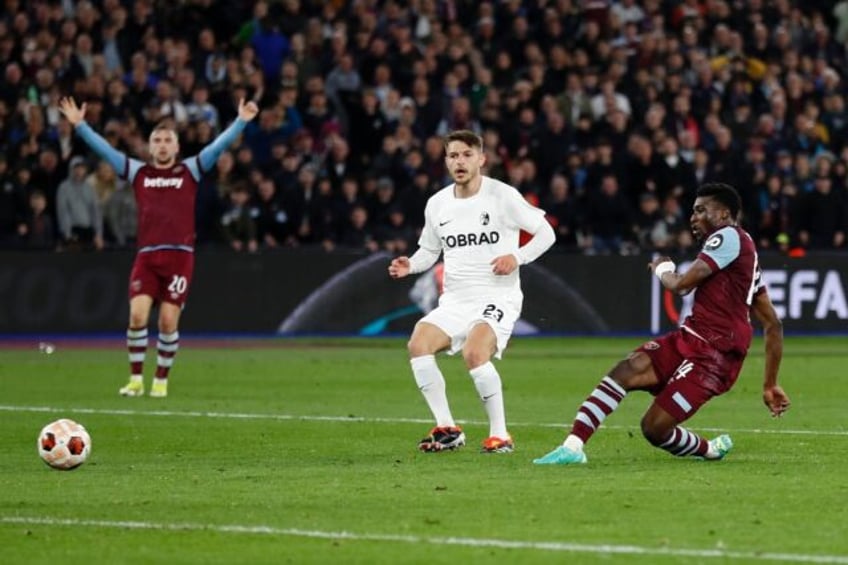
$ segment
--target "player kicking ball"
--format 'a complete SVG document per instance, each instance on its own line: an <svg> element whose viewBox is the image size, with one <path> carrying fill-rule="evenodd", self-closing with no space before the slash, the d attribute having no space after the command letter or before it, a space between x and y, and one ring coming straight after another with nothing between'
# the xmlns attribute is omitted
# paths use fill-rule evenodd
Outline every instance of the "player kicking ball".
<svg viewBox="0 0 848 565"><path fill-rule="evenodd" d="M515 188L480 173L485 161L482 138L472 131L458 130L448 134L444 141L446 166L454 182L430 197L425 208L425 223L414 255L394 258L388 268L391 277L398 278L426 271L444 254L444 289L437 307L417 322L408 344L411 368L416 382L435 419L436 425L418 445L421 451L434 452L454 449L465 445L465 435L452 416L447 397L445 380L435 360L435 354L442 351L452 354L460 351L489 419L489 436L482 444L482 452L505 453L513 451L514 443L507 429L501 379L491 359L501 357L521 312L523 298L518 267L539 258L554 242L556 236L541 210L529 204ZM519 248L520 229L533 234L533 239Z"/></svg>
<svg viewBox="0 0 848 565"><path fill-rule="evenodd" d="M676 456L694 456L709 460L721 460L734 446L728 434L709 440L679 425L691 417L709 400L728 391L736 381L752 340L751 312L764 328L766 358L764 374L763 400L773 416L780 416L790 407L790 399L776 382L783 349L782 325L761 281L756 249L751 236L737 225L742 200L736 190L728 184L712 183L699 187L690 220L693 233L702 244L701 252L684 273L677 273L674 263L665 257L656 258L649 266L665 288L682 295L697 290L691 315L686 318L680 328L642 345L612 369L579 408L570 432L563 444L534 462L541 465L554 464L564 465L587 463L584 445L631 390L644 390L656 397L641 421L642 433L651 444Z"/></svg>
<svg viewBox="0 0 848 565"><path fill-rule="evenodd" d="M148 344L148 324L152 305L159 304L157 352L157 368L150 392L151 397L167 397L168 375L179 347L178 325L192 279L194 263L195 221L195 202L200 178L213 168L220 155L239 135L259 111L254 102L240 101L237 119L197 155L178 161L179 143L177 131L165 122L155 126L149 137L149 164L132 158L114 148L85 122L86 103L79 107L71 97L60 100L60 110L91 149L114 168L120 178L128 180L132 185L138 209L137 254L131 271L129 285L130 309L127 336L131 380L118 391L123 396L135 397L144 395L143 365Z"/></svg>

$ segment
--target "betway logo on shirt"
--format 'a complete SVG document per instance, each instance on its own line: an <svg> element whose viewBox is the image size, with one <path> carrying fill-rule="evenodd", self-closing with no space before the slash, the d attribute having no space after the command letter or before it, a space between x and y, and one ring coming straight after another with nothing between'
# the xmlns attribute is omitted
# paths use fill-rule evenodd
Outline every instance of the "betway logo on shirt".
<svg viewBox="0 0 848 565"><path fill-rule="evenodd" d="M183 177L169 178L158 177L152 178L146 177L143 181L143 186L146 188L171 188L180 189L184 181Z"/></svg>

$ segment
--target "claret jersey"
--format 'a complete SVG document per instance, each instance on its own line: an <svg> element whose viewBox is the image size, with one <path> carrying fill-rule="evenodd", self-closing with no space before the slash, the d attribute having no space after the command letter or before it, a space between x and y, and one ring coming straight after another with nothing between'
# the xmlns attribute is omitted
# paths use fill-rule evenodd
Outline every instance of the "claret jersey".
<svg viewBox="0 0 848 565"><path fill-rule="evenodd" d="M192 250L195 239L195 198L198 190L199 166L196 158L192 158L193 166L189 166L189 160L182 161L169 168L161 169L134 159L128 159L128 170L123 176L132 183L138 209L138 233L137 240L139 250L146 251L162 249L173 249Z"/></svg>
<svg viewBox="0 0 848 565"><path fill-rule="evenodd" d="M132 184L138 209L138 234L137 239L139 252L174 249L192 252L195 239L195 200L201 176L212 168L222 153L244 129L246 122L239 117L197 155L183 160L168 168L160 169L139 160L130 158L113 147L84 121L75 128L83 140L122 177Z"/></svg>
<svg viewBox="0 0 848 565"><path fill-rule="evenodd" d="M737 226L725 226L715 231L708 236L698 257L709 265L713 273L695 289L692 313L683 323L683 327L709 342L718 350L724 352L733 352L744 355L750 346L753 330L750 320L750 309L755 295L758 290L758 258L755 246L749 234Z"/></svg>

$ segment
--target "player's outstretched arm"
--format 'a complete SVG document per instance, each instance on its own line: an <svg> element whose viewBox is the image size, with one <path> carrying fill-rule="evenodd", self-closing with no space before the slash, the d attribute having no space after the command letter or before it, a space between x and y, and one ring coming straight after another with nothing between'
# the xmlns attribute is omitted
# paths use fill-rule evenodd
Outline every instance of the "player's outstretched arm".
<svg viewBox="0 0 848 565"><path fill-rule="evenodd" d="M95 132L85 121L86 102L79 107L73 97L63 97L59 102L59 110L71 124L75 130L91 149L110 164L119 176L126 177L128 164L128 156L111 146L107 140Z"/></svg>
<svg viewBox="0 0 848 565"><path fill-rule="evenodd" d="M393 278L402 278L408 275L424 272L434 265L441 255L441 250L430 250L420 246L411 257L402 256L394 259L389 266L389 275Z"/></svg>
<svg viewBox="0 0 848 565"><path fill-rule="evenodd" d="M687 294L696 288L707 278L712 274L712 270L708 264L700 259L695 259L684 273L678 273L675 271L676 267L669 257L661 256L656 258L648 264L648 268L655 274L665 288L680 295Z"/></svg>
<svg viewBox="0 0 848 565"><path fill-rule="evenodd" d="M247 123L254 118L258 114L259 110L255 102L251 101L247 102L242 98L239 103L238 116L236 120L201 151L198 157L201 170L201 172L207 172L212 169L220 156L236 139L243 131Z"/></svg>
<svg viewBox="0 0 848 565"><path fill-rule="evenodd" d="M782 358L783 348L783 334L782 323L776 312L765 288L755 295L751 310L755 317L763 326L766 356L764 373L763 398L765 404L773 416L778 417L788 410L791 404L789 397L777 383L779 369Z"/></svg>

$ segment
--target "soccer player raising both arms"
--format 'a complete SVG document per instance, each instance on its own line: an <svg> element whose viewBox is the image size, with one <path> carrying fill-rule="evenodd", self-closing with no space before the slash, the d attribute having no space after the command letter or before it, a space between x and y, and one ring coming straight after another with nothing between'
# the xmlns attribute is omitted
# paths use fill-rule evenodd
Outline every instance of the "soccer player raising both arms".
<svg viewBox="0 0 848 565"><path fill-rule="evenodd" d="M506 425L501 379L491 360L492 356L500 358L521 312L523 298L519 276L519 265L534 261L554 243L555 236L542 211L528 203L515 188L480 173L485 161L482 139L473 131L459 130L448 134L444 141L446 166L454 182L433 195L426 204L424 225L415 254L393 259L387 271L394 279L426 271L444 254L444 290L437 307L417 322L407 346L413 374L437 424L419 444L421 451L433 452L460 447L465 444L465 435L452 416L447 397L445 381L434 357L436 353L447 350L451 355L460 350L489 419L489 436L483 443L483 452L512 452L514 445ZM523 229L534 237L519 249L519 233Z"/></svg>
<svg viewBox="0 0 848 565"><path fill-rule="evenodd" d="M538 464L586 464L584 445L631 390L644 390L656 397L641 421L642 433L651 444L676 456L695 456L710 460L721 460L732 447L731 437L723 434L709 441L679 425L691 417L709 400L730 390L737 378L752 340L751 312L764 328L766 356L762 399L773 416L780 416L790 407L790 399L777 383L783 344L782 325L761 281L756 248L749 234L736 225L742 201L732 185L712 183L699 187L690 220L693 233L702 244L701 252L685 272L677 273L674 263L666 257L658 257L649 266L667 290L683 295L696 290L692 312L679 328L642 345L612 369L579 408L570 433L563 444L534 462Z"/></svg>
<svg viewBox="0 0 848 565"><path fill-rule="evenodd" d="M122 396L140 396L144 394L143 365L148 342L148 323L151 309L155 302L159 305L158 330L158 362L150 393L154 397L167 397L167 377L179 345L178 324L192 278L194 263L195 219L195 201L200 177L212 169L221 154L243 130L247 122L257 116L258 108L254 102L240 101L236 120L196 156L178 161L179 143L176 129L163 123L155 126L149 137L149 164L132 158L114 148L85 122L86 103L79 107L71 97L60 100L60 110L83 140L122 177L132 184L138 208L138 251L131 271L129 285L130 309L127 336L131 380L119 391Z"/></svg>

